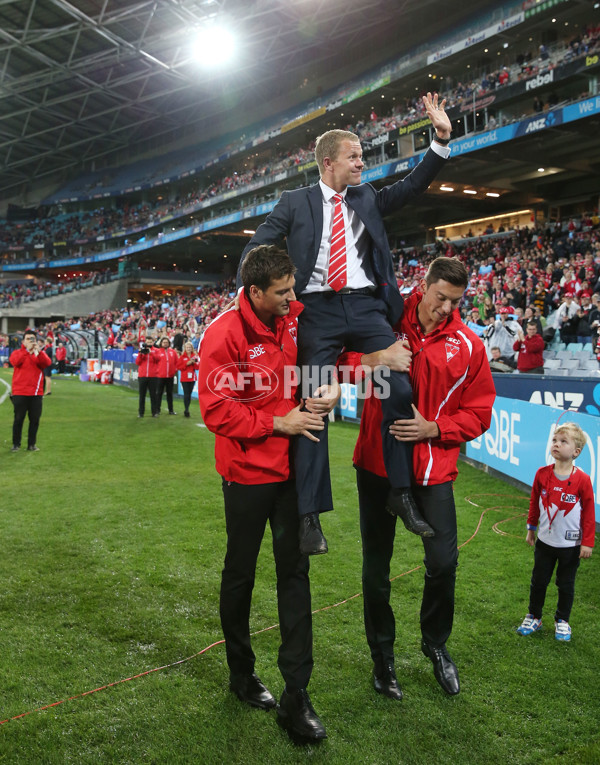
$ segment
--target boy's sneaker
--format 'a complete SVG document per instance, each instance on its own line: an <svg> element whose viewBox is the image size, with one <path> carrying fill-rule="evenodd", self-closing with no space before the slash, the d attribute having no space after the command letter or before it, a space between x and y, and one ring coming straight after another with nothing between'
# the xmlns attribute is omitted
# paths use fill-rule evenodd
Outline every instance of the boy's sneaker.
<svg viewBox="0 0 600 765"><path fill-rule="evenodd" d="M519 628L517 629L517 633L521 635L526 636L531 634L541 629L542 625L542 620L536 618L531 614L527 614Z"/></svg>
<svg viewBox="0 0 600 765"><path fill-rule="evenodd" d="M568 622L564 620L560 619L555 622L555 636L556 640L565 641L570 641L571 637L571 628Z"/></svg>

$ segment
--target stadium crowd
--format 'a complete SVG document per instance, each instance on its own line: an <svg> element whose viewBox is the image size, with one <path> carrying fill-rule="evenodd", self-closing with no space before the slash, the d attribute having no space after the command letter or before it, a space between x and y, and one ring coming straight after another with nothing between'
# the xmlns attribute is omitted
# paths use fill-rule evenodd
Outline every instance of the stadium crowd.
<svg viewBox="0 0 600 765"><path fill-rule="evenodd" d="M71 276L65 276L53 281L43 280L36 281L29 279L25 281L21 280L9 282L0 286L0 308L13 308L32 301L66 293L86 287L94 286L106 283L116 275L108 268L101 271L92 271Z"/></svg>
<svg viewBox="0 0 600 765"><path fill-rule="evenodd" d="M245 165L236 172L232 171L215 180L210 179L200 188L174 184L171 190L171 198L165 200L161 192L151 201L145 201L138 204L126 200L119 208L107 206L84 212L63 213L33 220L16 222L0 221L0 250L13 250L10 254L5 251L3 258L17 263L20 257L19 249L50 246L57 242L70 243L97 249L98 237L102 241L123 235L125 231L141 231L159 225L165 217L172 216L176 219L190 213L194 206L230 191L244 188L257 181L294 166L301 166L312 160L314 145L300 148L293 148L272 156L269 161L250 167ZM446 78L447 87L441 94L447 101L447 108L473 103L498 89L517 81L547 72L561 64L596 51L599 45L600 28L586 28L573 37L564 39L553 46L540 45L535 53L525 50L518 54L513 64L485 73L475 79L465 79L454 82ZM374 110L365 118L344 128L358 135L363 142L388 131L413 123L425 117L421 97L415 96L397 102L386 116L378 116ZM537 95L531 105L530 113L552 108L557 102L556 94L550 93L545 104ZM497 124L496 117L491 115L483 129L493 129ZM514 119L523 119L528 114L517 114Z"/></svg>
<svg viewBox="0 0 600 765"><path fill-rule="evenodd" d="M459 243L441 240L431 247L394 250L398 283L405 297L418 288L430 262L439 255L458 256L470 272L470 281L460 308L464 321L484 338L490 360L493 348L500 344L502 357L516 367L516 352L513 347L519 329L525 331L528 320L535 319L540 334L549 342L557 331L564 342L590 342L597 353L600 322L600 220L595 213L562 225L550 224L544 227L527 227L493 236L474 237ZM214 287L158 299L149 299L143 304L50 322L38 328L40 333L58 340L61 332L77 323L78 329L97 331L108 348L136 348L148 337L168 337L179 351L188 339L197 348L205 328L230 301L235 285L232 278ZM513 329L501 343L502 327ZM8 346L8 338L0 335L0 345Z"/></svg>

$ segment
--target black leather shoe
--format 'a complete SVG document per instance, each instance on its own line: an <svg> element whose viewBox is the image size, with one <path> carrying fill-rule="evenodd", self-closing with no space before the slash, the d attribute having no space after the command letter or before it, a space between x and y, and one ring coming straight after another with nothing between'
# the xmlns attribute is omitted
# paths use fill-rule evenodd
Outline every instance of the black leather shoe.
<svg viewBox="0 0 600 765"><path fill-rule="evenodd" d="M395 673L393 664L388 664L383 667L382 672L378 674L374 670L373 677L374 687L375 691L392 699L400 701L403 697L402 691L399 685Z"/></svg>
<svg viewBox="0 0 600 765"><path fill-rule="evenodd" d="M314 512L300 517L299 534L299 542L300 552L305 555L313 555L324 554L328 552L328 545L322 531L318 513Z"/></svg>
<svg viewBox="0 0 600 765"><path fill-rule="evenodd" d="M428 538L433 537L435 533L431 526L423 519L418 509L413 496L411 490L406 488L394 488L389 491L386 509L391 514L399 517L402 521L407 530L419 536Z"/></svg>
<svg viewBox="0 0 600 765"><path fill-rule="evenodd" d="M278 723L285 729L292 738L296 737L303 740L318 741L328 738L325 729L313 707L306 689L300 689L288 692L288 690L284 689L277 709Z"/></svg>
<svg viewBox="0 0 600 765"><path fill-rule="evenodd" d="M241 701L258 708L267 710L276 707L276 700L267 688L260 680L256 674L253 673L248 675L230 675L230 689Z"/></svg>
<svg viewBox="0 0 600 765"><path fill-rule="evenodd" d="M445 645L438 647L431 646L422 640L421 645L422 653L432 660L436 680L445 692L450 695L455 695L459 693L460 687L457 667L451 658Z"/></svg>

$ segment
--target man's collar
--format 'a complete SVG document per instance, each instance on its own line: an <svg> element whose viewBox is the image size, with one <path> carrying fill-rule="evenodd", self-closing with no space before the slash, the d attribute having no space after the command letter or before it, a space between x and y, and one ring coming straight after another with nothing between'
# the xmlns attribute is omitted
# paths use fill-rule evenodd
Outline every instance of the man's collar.
<svg viewBox="0 0 600 765"><path fill-rule="evenodd" d="M345 199L347 188L342 192L337 192L329 187L321 178L319 184L323 197L325 201L330 202L334 195L339 194Z"/></svg>

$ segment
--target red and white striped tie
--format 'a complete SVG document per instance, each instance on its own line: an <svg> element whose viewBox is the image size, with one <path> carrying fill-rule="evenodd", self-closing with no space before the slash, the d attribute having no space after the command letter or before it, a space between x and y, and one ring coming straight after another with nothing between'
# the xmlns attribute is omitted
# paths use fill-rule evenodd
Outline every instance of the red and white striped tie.
<svg viewBox="0 0 600 765"><path fill-rule="evenodd" d="M330 251L327 284L336 292L346 286L347 280L346 248L345 233L345 227L342 208L343 197L337 193L333 198L334 204L331 244Z"/></svg>

